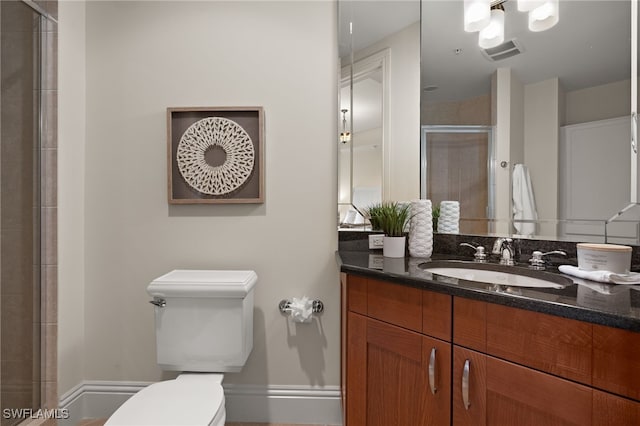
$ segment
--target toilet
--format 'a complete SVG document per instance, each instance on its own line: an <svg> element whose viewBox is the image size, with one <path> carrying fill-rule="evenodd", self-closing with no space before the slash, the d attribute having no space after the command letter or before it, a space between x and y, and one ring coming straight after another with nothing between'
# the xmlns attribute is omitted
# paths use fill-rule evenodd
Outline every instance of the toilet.
<svg viewBox="0 0 640 426"><path fill-rule="evenodd" d="M157 353L157 363L164 370L182 372L177 378L151 384L135 394L119 407L107 421L104 426L140 426L144 425L223 426L226 420L225 401L222 385L223 372L239 372L244 365L253 347L253 289L257 280L255 271L195 270L174 270L152 281L147 290L154 306Z"/></svg>

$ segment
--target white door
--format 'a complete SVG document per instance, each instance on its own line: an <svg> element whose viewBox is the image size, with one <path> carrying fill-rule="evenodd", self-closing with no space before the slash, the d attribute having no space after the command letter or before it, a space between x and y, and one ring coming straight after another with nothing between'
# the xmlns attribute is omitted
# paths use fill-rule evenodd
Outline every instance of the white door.
<svg viewBox="0 0 640 426"><path fill-rule="evenodd" d="M560 127L560 184L559 191L560 219L564 221L560 226L561 234L572 240L589 241L604 241L604 222L613 216L630 201L630 163L629 152L630 130L630 117L623 117Z"/></svg>

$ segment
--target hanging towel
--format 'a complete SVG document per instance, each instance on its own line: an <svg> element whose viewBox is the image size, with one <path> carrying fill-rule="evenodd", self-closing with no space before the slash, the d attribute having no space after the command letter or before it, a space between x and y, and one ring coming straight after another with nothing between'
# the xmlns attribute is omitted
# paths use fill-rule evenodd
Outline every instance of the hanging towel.
<svg viewBox="0 0 640 426"><path fill-rule="evenodd" d="M513 194L513 212L514 226L518 234L526 236L532 236L536 230L536 224L532 222L521 222L524 221L534 221L538 219L533 191L530 177L528 169L522 164L515 164L513 172L512 186Z"/></svg>

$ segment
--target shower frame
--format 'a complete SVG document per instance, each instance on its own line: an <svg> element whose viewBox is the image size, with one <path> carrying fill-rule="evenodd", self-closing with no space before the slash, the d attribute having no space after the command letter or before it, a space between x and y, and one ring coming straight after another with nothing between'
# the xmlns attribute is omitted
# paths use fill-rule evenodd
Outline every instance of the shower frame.
<svg viewBox="0 0 640 426"><path fill-rule="evenodd" d="M428 199L427 189L428 187L428 145L430 141L429 135L436 133L467 134L486 134L487 138L487 198L486 215L488 231L493 232L495 213L495 179L496 157L494 137L495 131L494 127L483 125L422 125L420 137L420 199Z"/></svg>
<svg viewBox="0 0 640 426"><path fill-rule="evenodd" d="M58 286L57 265L57 107L58 94L57 79L58 4L57 0L13 0L27 6L36 13L34 20L38 21L33 47L35 73L34 98L34 150L33 161L34 165L33 184L34 200L33 205L34 211L34 280L33 326L34 334L34 383L33 409L54 409L58 407L57 379L57 290ZM42 419L31 419L27 416L20 424L42 424ZM0 338L0 342L7 345L12 343ZM27 407L2 407L6 408L29 408Z"/></svg>

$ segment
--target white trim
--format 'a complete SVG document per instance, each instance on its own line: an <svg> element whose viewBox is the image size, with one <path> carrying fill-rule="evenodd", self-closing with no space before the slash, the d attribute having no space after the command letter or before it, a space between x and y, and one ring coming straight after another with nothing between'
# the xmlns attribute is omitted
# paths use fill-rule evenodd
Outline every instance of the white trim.
<svg viewBox="0 0 640 426"><path fill-rule="evenodd" d="M280 385L262 386L226 384L224 385L226 404L227 420L238 422L257 422L341 425L340 390L338 386L329 386L321 388L309 386L286 386ZM58 426L73 426L82 419L91 418L108 418L123 403L135 393L151 383L149 382L84 381L61 396L59 407L68 410L70 418L58 421Z"/></svg>

